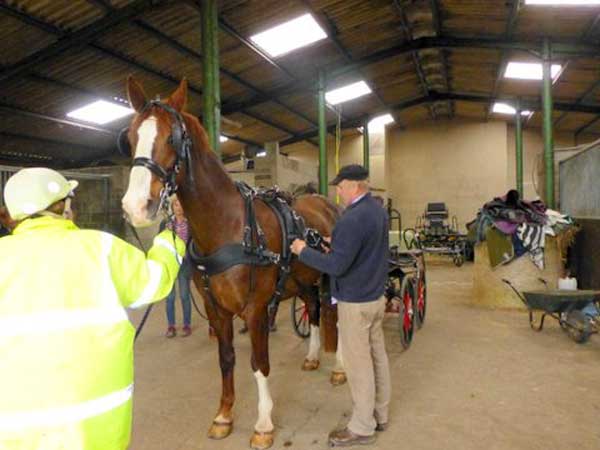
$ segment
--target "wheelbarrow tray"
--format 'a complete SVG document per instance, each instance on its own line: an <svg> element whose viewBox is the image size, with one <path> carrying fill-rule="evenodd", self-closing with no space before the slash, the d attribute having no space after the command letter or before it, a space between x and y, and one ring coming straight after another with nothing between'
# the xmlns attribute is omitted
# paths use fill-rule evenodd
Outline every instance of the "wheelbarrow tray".
<svg viewBox="0 0 600 450"><path fill-rule="evenodd" d="M537 290L535 291L524 291L523 294L525 303L529 309L542 310L551 313L559 313L576 309L581 309L591 302L599 301L600 297L600 291L592 290Z"/></svg>

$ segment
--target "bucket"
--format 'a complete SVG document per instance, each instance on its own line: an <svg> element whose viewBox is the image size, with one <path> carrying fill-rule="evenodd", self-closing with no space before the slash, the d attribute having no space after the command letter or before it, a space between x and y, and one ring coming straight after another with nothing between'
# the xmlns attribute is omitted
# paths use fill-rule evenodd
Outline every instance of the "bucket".
<svg viewBox="0 0 600 450"><path fill-rule="evenodd" d="M566 277L564 278L559 278L558 283L558 288L561 290L577 290L577 279L575 278L570 277Z"/></svg>

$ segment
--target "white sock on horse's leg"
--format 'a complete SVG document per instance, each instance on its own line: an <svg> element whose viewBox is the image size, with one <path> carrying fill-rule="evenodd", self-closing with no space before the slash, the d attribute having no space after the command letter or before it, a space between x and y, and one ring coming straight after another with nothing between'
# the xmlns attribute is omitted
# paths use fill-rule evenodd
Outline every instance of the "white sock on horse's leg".
<svg viewBox="0 0 600 450"><path fill-rule="evenodd" d="M337 344L336 357L336 362L335 366L333 370L335 372L345 372L343 361L341 337L340 338L339 330L338 332Z"/></svg>
<svg viewBox="0 0 600 450"><path fill-rule="evenodd" d="M260 370L254 372L257 383L259 397L258 404L258 419L255 426L255 431L260 432L271 432L274 428L271 418L271 413L273 404L268 385L268 379L264 376Z"/></svg>
<svg viewBox="0 0 600 450"><path fill-rule="evenodd" d="M305 360L311 361L315 361L319 360L320 342L320 331L319 327L314 325L310 325L310 331L309 350Z"/></svg>

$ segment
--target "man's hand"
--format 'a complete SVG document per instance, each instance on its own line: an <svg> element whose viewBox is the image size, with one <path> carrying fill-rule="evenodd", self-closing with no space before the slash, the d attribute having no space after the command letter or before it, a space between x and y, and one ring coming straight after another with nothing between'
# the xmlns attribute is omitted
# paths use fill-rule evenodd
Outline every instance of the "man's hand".
<svg viewBox="0 0 600 450"><path fill-rule="evenodd" d="M304 240L296 239L295 239L290 246L292 253L299 255L306 246L306 242Z"/></svg>
<svg viewBox="0 0 600 450"><path fill-rule="evenodd" d="M329 236L323 236L322 239L325 242L321 244L321 249L326 253L330 253L331 249L331 237Z"/></svg>

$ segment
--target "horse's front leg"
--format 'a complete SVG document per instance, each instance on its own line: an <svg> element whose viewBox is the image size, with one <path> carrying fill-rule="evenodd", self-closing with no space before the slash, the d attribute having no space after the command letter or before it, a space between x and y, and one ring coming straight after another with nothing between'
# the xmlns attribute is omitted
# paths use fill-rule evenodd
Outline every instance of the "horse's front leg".
<svg viewBox="0 0 600 450"><path fill-rule="evenodd" d="M320 346L320 330L319 326L320 318L320 305L319 301L318 288L315 286L313 290L311 290L310 294L301 295L302 300L304 301L308 308L310 328L309 346L308 351L302 366L302 370L307 371L317 370L320 364L319 358Z"/></svg>
<svg viewBox="0 0 600 450"><path fill-rule="evenodd" d="M267 449L273 445L274 426L272 422L271 415L273 404L268 384L268 378L270 370L268 347L269 325L269 319L266 307L253 309L249 314L248 325L252 347L251 365L257 383L258 393L258 419L255 425L255 430L251 439L250 444L253 449Z"/></svg>
<svg viewBox="0 0 600 450"><path fill-rule="evenodd" d="M220 407L208 432L208 437L212 439L222 439L228 436L231 432L233 428L233 414L232 409L235 397L234 386L234 377L235 355L233 344L233 319L231 314L221 309L210 300L205 298L205 307L210 323L214 330L218 340L219 360L222 376L222 391Z"/></svg>

